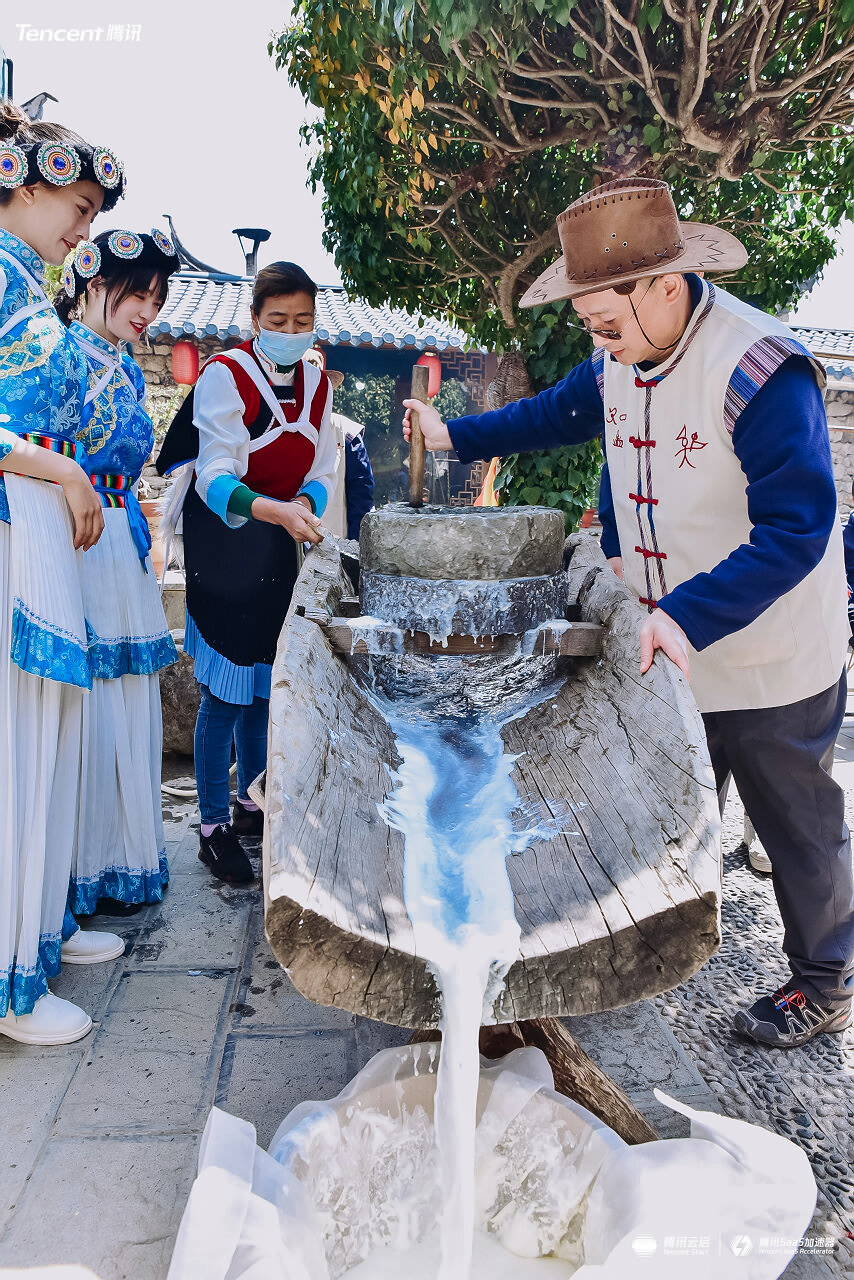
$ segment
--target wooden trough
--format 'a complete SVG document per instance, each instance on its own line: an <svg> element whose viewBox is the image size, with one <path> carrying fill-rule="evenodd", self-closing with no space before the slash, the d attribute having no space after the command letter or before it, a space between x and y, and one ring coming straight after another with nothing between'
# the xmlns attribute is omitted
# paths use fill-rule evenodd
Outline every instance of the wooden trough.
<svg viewBox="0 0 854 1280"><path fill-rule="evenodd" d="M701 719L688 686L674 665L660 656L644 678L638 672L638 631L645 615L607 566L594 539L578 534L567 544L569 593L580 622L575 641L558 640L583 656L569 657L560 691L502 730L507 751L518 756L513 775L519 796L539 798L542 813L571 813L565 830L507 859L522 936L520 954L492 1011L496 1024L613 1009L668 990L693 974L719 947L720 861L717 799ZM390 773L399 763L392 733L350 672L348 619L356 587L337 548L326 543L307 555L278 648L272 680L264 853L267 938L298 990L313 1001L394 1024L422 1029L437 1027L440 1013L434 978L416 950L402 898L403 837L384 822L376 809L390 791Z"/></svg>

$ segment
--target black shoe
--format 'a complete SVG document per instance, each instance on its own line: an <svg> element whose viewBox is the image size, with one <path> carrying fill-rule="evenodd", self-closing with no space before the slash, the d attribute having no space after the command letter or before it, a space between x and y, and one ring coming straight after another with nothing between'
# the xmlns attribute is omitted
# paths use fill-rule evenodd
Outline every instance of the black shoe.
<svg viewBox="0 0 854 1280"><path fill-rule="evenodd" d="M821 1033L840 1033L852 1024L852 1002L832 1008L822 1006L807 998L793 979L772 995L763 997L747 1010L740 1011L735 1015L734 1025L736 1030L762 1044L781 1048L798 1047Z"/></svg>
<svg viewBox="0 0 854 1280"><path fill-rule="evenodd" d="M197 857L208 866L214 876L229 883L246 883L254 880L254 871L240 843L231 826L220 824L208 837L200 833L201 846Z"/></svg>
<svg viewBox="0 0 854 1280"><path fill-rule="evenodd" d="M264 815L262 809L252 810L246 809L237 799L232 806L232 828L236 835L241 838L260 840L263 836L264 822Z"/></svg>
<svg viewBox="0 0 854 1280"><path fill-rule="evenodd" d="M128 903L108 897L99 897L95 909L91 915L102 915L117 918L130 917L140 912L145 904L141 903Z"/></svg>

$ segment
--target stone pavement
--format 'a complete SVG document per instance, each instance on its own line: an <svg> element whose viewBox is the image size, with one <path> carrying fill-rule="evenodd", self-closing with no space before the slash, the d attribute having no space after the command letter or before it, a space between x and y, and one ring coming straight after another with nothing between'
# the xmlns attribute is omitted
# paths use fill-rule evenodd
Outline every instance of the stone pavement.
<svg viewBox="0 0 854 1280"><path fill-rule="evenodd" d="M213 1103L253 1122L265 1146L283 1116L301 1100L332 1097L381 1048L406 1041L407 1032L311 1004L296 993L263 940L261 887L232 888L215 882L198 860L194 805L174 801L165 811L172 881L164 902L115 927L128 940L125 957L105 966L67 967L53 989L84 1006L97 1022L92 1034L76 1045L47 1049L24 1048L0 1036L0 1267L79 1261L105 1280L163 1280L194 1172L199 1136ZM854 1274L852 1223L854 1132L854 1031L787 1052L756 1049L733 1036L728 1027L735 1008L784 979L780 929L769 879L748 868L741 843L741 809L736 798L729 803L725 825L724 944L719 954L689 983L657 1000L604 1015L569 1020L572 1031L596 1061L618 1081L664 1137L684 1134L683 1121L657 1105L651 1091L655 1085L701 1109L714 1109L778 1129L806 1148L820 1186L819 1206L810 1234L833 1237L836 1246L828 1260L801 1255L786 1269L787 1280L822 1280ZM838 773L854 803L854 732L843 730L838 747Z"/></svg>

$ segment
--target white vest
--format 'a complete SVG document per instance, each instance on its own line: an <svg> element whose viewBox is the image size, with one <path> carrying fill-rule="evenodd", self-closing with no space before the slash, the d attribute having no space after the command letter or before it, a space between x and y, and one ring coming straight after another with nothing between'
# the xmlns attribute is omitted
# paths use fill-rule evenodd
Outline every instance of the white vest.
<svg viewBox="0 0 854 1280"><path fill-rule="evenodd" d="M703 295L675 352L662 366L642 374L605 357L603 388L606 450L625 580L642 602L651 605L690 577L710 571L742 544L749 544L752 527L748 514L745 477L732 445L732 429L744 405L789 354L811 355L783 324L703 281ZM836 518L824 558L795 588L772 603L753 623L698 652L690 647L691 687L702 712L754 709L786 705L814 695L837 683L844 667L849 633L841 527ZM825 381L822 365L812 361L820 387Z"/></svg>

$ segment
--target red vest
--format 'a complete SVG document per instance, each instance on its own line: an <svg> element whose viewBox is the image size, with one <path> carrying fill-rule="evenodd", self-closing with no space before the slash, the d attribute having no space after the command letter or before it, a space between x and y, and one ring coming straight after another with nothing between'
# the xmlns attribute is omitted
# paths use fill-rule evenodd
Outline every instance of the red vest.
<svg viewBox="0 0 854 1280"><path fill-rule="evenodd" d="M241 481L254 492L280 501L290 501L297 495L313 463L316 451L315 442L320 429L329 393L329 381L323 373L310 401L306 404L304 363L300 359L294 371L294 400L282 402L283 415L288 423L299 423L301 429L277 434L270 432L270 442L253 449L249 455L248 470ZM224 362L231 373L244 406L243 421L250 433L259 419L265 424L270 411L251 378L238 363L230 359L228 352L214 355L207 363ZM248 352L257 363L251 338L237 348ZM308 434L303 434L302 427L307 429Z"/></svg>

